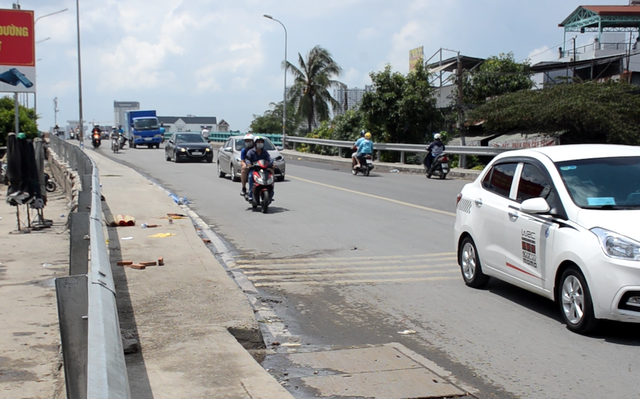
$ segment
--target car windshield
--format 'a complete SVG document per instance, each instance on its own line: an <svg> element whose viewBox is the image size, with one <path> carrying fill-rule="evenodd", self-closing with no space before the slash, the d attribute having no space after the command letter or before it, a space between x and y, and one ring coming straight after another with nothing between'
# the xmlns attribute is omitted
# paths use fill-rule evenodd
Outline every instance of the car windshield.
<svg viewBox="0 0 640 399"><path fill-rule="evenodd" d="M134 128L137 130L155 130L159 128L159 123L157 118L136 118L138 119L134 119Z"/></svg>
<svg viewBox="0 0 640 399"><path fill-rule="evenodd" d="M575 204L583 208L594 209L640 209L640 157L617 157L615 158L607 158L589 159L559 162L556 165L565 185Z"/></svg>
<svg viewBox="0 0 640 399"><path fill-rule="evenodd" d="M205 142L203 138L200 134L180 134L176 136L176 143L203 143Z"/></svg>

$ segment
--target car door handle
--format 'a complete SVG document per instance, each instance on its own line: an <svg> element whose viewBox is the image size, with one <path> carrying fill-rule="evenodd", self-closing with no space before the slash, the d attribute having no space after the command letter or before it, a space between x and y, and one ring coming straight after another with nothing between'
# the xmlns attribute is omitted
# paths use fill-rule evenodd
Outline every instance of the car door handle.
<svg viewBox="0 0 640 399"><path fill-rule="evenodd" d="M474 202L476 206L476 207L480 208L483 204L483 202L481 198L479 198L474 201Z"/></svg>
<svg viewBox="0 0 640 399"><path fill-rule="evenodd" d="M508 212L509 219L512 221L516 221L518 219L519 215L515 212Z"/></svg>

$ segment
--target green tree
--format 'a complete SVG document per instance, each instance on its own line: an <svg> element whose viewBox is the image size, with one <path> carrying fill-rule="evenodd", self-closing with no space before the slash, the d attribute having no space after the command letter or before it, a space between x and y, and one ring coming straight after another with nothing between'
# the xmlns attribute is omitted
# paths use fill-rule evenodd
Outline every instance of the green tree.
<svg viewBox="0 0 640 399"><path fill-rule="evenodd" d="M13 98L7 96L0 98L0 145L6 145L7 133L15 131L15 103ZM20 131L25 133L28 138L35 138L38 134L38 130L36 122L36 115L34 110L23 106L19 104L19 125Z"/></svg>
<svg viewBox="0 0 640 399"><path fill-rule="evenodd" d="M507 132L517 129L525 131L550 133L564 132L561 139L565 143L610 143L640 145L640 92L637 87L623 82L610 82L604 83L588 82L580 84L559 84L539 90L527 90L506 94L489 101L470 112L469 118L475 120L484 120L486 129L501 132Z"/></svg>
<svg viewBox="0 0 640 399"><path fill-rule="evenodd" d="M435 128L441 120L441 116L435 107L436 101L433 95L433 88L429 85L428 73L420 61L414 70L406 76L398 72L392 72L389 64L380 72L371 72L370 76L373 83L374 91L365 93L359 108L363 115L367 126L374 131L376 137L381 138L383 142L412 143L424 143L425 135Z"/></svg>
<svg viewBox="0 0 640 399"><path fill-rule="evenodd" d="M288 103L297 105L297 114L300 120L307 120L308 132L311 132L314 124L329 119L330 115L330 109L336 110L340 104L330 94L330 88L346 88L345 84L333 79L341 75L342 69L333 59L327 50L319 46L316 46L310 50L305 59L299 54L298 64L299 68L287 61L286 68L294 77L294 82L287 95Z"/></svg>
<svg viewBox="0 0 640 399"><path fill-rule="evenodd" d="M502 95L507 93L530 89L534 86L531 78L532 74L530 70L530 65L528 61L521 63L516 62L513 53L508 53L490 57L481 64L478 68L471 71L465 71L463 75L463 79L464 101L466 105L477 104L482 104L489 98Z"/></svg>
<svg viewBox="0 0 640 399"><path fill-rule="evenodd" d="M263 115L253 115L253 120L250 125L250 131L257 133L281 133L282 129L282 102L269 104L272 109L265 111ZM287 106L286 129L287 135L295 134L296 127L299 125L299 121L296 116L294 108L289 103Z"/></svg>

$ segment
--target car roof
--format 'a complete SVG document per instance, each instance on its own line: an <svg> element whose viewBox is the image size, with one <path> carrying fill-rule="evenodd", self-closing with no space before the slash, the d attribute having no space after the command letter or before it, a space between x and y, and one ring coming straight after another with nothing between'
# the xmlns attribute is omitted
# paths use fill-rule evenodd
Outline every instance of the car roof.
<svg viewBox="0 0 640 399"><path fill-rule="evenodd" d="M576 144L572 145L564 145L540 147L510 151L500 154L498 158L517 156L527 156L540 157L540 155L544 155L554 162L559 162L583 159L588 159L614 157L640 156L640 147L634 146L603 144Z"/></svg>

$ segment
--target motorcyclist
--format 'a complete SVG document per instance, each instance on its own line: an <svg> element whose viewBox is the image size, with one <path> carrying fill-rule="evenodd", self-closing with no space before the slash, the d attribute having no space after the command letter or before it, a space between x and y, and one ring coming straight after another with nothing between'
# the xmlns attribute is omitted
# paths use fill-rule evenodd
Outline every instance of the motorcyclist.
<svg viewBox="0 0 640 399"><path fill-rule="evenodd" d="M358 147L361 142L364 141L365 132L363 129L360 133L360 137L358 139L354 144L353 149L354 150L352 154L352 168L355 167L356 163L357 163L356 156Z"/></svg>
<svg viewBox="0 0 640 399"><path fill-rule="evenodd" d="M244 137L244 147L241 151L240 155L241 171L241 179L242 187L240 195L245 197L246 193L246 186L248 173L248 169L250 165L246 161L246 154L254 145L254 136L251 134L246 134Z"/></svg>
<svg viewBox="0 0 640 399"><path fill-rule="evenodd" d="M427 154L425 158L424 163L427 172L430 170L433 160L443 153L445 150L445 146L442 141L441 134L437 133L433 135L434 141L426 148Z"/></svg>
<svg viewBox="0 0 640 399"><path fill-rule="evenodd" d="M210 131L208 129L204 128L203 128L201 132L201 135L205 141L208 141L209 139L209 135Z"/></svg>
<svg viewBox="0 0 640 399"><path fill-rule="evenodd" d="M92 130L92 140L96 141L99 145L101 141L101 136L100 129L98 125L94 125L93 129Z"/></svg>
<svg viewBox="0 0 640 399"><path fill-rule="evenodd" d="M358 165L353 167L362 167L362 163L366 156L373 154L373 143L371 140L372 136L370 132L367 132L364 137L364 140L359 143L356 155L356 160Z"/></svg>
<svg viewBox="0 0 640 399"><path fill-rule="evenodd" d="M245 161L249 166L260 160L264 160L268 162L269 166L269 169L272 174L274 173L273 163L269 153L267 150L264 150L264 144L265 142L263 137L258 135L254 137L254 147L248 150L246 154ZM249 183L249 200L252 200L253 196L253 179L250 178L248 179ZM273 199L273 192L272 194L272 201Z"/></svg>

